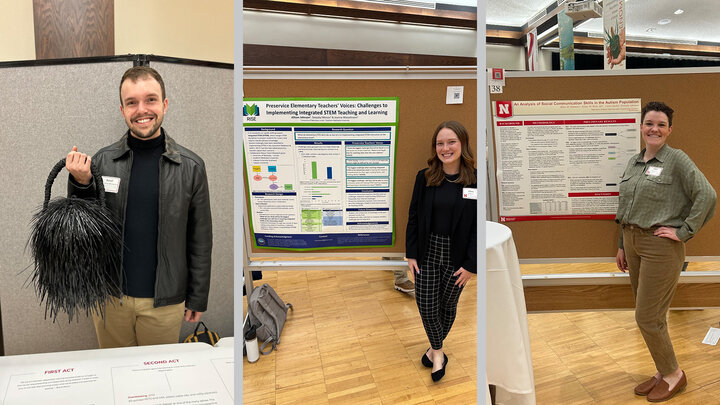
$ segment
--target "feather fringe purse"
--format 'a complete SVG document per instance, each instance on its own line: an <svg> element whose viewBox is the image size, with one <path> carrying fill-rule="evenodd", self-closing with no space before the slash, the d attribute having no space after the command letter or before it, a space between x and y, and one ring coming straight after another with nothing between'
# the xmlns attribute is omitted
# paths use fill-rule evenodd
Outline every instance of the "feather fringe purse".
<svg viewBox="0 0 720 405"><path fill-rule="evenodd" d="M45 303L45 319L49 316L55 321L60 311L67 313L70 321L84 311L88 316L92 313L103 316L107 300L112 296L121 297L121 282L122 277L121 258L123 241L120 228L114 216L105 206L105 192L102 179L93 162L91 168L99 199L83 199L75 197L50 199L52 185L56 177L66 164L63 158L52 170L48 177L45 188L45 197L42 209L33 216L29 241L34 262L34 267L31 280L41 301Z"/></svg>

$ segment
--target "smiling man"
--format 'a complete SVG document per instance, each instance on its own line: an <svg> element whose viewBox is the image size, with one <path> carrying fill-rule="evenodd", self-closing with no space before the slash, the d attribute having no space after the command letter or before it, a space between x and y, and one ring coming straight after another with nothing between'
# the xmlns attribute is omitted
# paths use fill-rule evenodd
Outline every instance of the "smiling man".
<svg viewBox="0 0 720 405"><path fill-rule="evenodd" d="M100 348L177 343L182 321L197 322L207 307L210 279L212 235L209 193L204 162L198 155L176 143L161 126L168 106L163 79L157 71L147 66L136 66L126 71L120 82L120 110L129 129L119 141L98 151L92 158L73 147L66 160L66 167L71 174L68 194L84 198L97 197L96 185L90 171L90 163L94 162L102 177L108 206L122 225L124 242L122 258L122 297L113 298L107 303L104 317L92 314Z"/></svg>

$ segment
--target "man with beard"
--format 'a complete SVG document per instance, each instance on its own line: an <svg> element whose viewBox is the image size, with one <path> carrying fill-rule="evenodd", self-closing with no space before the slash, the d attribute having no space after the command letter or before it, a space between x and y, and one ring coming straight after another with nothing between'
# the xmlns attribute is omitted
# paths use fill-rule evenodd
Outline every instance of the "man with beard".
<svg viewBox="0 0 720 405"><path fill-rule="evenodd" d="M168 106L163 79L158 72L148 66L136 66L126 71L120 82L120 110L129 129L120 140L98 151L92 158L73 147L66 160L66 167L71 174L68 194L83 198L94 198L97 194L90 168L91 161L95 164L103 180L107 205L122 226L124 243L122 255L122 297L112 298L107 302L104 317L92 314L100 348L177 343L182 321L197 322L207 306L210 279L212 236L209 194L204 162L198 155L176 143L161 126Z"/></svg>

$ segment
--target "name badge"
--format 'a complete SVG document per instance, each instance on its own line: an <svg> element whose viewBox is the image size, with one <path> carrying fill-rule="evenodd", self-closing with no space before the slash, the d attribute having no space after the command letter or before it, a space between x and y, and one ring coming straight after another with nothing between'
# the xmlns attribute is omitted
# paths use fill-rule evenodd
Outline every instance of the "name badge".
<svg viewBox="0 0 720 405"><path fill-rule="evenodd" d="M646 170L645 174L651 176L659 176L661 173L663 169L662 167L655 167L651 166Z"/></svg>
<svg viewBox="0 0 720 405"><path fill-rule="evenodd" d="M103 176L102 177L103 183L105 190L105 192L114 193L118 193L119 189L120 181L121 179L117 177Z"/></svg>
<svg viewBox="0 0 720 405"><path fill-rule="evenodd" d="M470 199L477 200L477 189L475 188L463 188L463 198L466 199Z"/></svg>

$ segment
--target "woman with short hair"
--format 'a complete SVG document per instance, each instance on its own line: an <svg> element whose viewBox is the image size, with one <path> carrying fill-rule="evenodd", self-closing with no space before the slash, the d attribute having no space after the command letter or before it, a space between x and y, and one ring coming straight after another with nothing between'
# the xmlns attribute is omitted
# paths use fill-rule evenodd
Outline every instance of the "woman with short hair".
<svg viewBox="0 0 720 405"><path fill-rule="evenodd" d="M661 402L669 399L687 385L686 374L679 367L667 329L667 313L685 261L685 245L714 214L717 199L715 191L702 173L685 153L666 144L667 139L672 131L673 109L661 102L650 102L641 109L641 133L645 148L631 158L623 174L619 187L619 205L615 221L621 225L616 262L618 269L623 272L628 271L635 300L635 315L636 321L656 366L657 374L634 388L636 395L646 395L649 402Z"/></svg>

